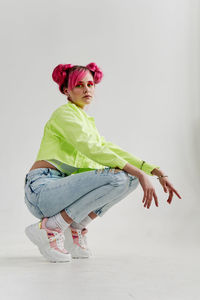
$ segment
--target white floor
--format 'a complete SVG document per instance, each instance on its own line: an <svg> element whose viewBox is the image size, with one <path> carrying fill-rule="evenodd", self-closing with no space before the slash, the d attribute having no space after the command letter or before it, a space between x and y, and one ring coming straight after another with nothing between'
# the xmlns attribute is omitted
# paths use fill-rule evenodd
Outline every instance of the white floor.
<svg viewBox="0 0 200 300"><path fill-rule="evenodd" d="M141 249L142 254L138 254L137 251L130 253L120 248L112 254L111 251L102 253L95 249L95 257L90 259L72 260L72 262L62 263L49 263L42 257L36 247L27 241L24 243L17 243L17 237L13 247L7 243L7 249L1 247L0 270L0 283L1 299L9 300L38 299L90 299L108 299L167 300L196 300L200 299L200 266L199 253L197 248L186 249L179 248L162 251L162 248L151 250L149 254L147 250Z"/></svg>

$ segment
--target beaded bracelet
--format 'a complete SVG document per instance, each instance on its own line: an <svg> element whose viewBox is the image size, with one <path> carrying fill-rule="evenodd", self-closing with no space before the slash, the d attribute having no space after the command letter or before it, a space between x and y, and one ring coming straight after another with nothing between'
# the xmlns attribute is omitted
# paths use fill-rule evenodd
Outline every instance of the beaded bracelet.
<svg viewBox="0 0 200 300"><path fill-rule="evenodd" d="M161 177L169 177L166 175L161 175L156 178L159 179Z"/></svg>

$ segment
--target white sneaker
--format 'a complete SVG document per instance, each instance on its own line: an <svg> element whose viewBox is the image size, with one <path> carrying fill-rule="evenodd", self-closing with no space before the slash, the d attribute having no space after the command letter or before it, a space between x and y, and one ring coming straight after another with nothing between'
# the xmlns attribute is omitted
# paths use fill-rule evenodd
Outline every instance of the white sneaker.
<svg viewBox="0 0 200 300"><path fill-rule="evenodd" d="M26 227L25 232L27 236L34 244L38 246L40 252L48 261L53 262L66 262L71 261L71 255L64 247L64 242L65 238L63 233L61 229L57 227L56 229L50 229L46 227L46 223L48 219L49 218L43 218L42 220L34 224L30 225Z"/></svg>
<svg viewBox="0 0 200 300"><path fill-rule="evenodd" d="M87 240L85 234L88 232L86 228L82 229L83 230L79 229L72 228L69 226L65 231L64 233L65 237L64 245L65 247L70 253L73 259L74 258L88 258L93 255L92 254L87 245Z"/></svg>
<svg viewBox="0 0 200 300"><path fill-rule="evenodd" d="M93 255L92 251L88 248L87 238L86 233L88 232L87 228L83 228L81 234L82 232L82 235L86 248L88 251L90 256L94 256Z"/></svg>

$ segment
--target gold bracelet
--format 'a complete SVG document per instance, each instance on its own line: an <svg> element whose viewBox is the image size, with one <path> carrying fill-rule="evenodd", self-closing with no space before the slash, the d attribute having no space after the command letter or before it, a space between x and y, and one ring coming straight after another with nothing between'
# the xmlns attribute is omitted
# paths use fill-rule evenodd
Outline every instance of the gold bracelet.
<svg viewBox="0 0 200 300"><path fill-rule="evenodd" d="M161 177L169 177L166 175L161 175L156 178L159 179Z"/></svg>

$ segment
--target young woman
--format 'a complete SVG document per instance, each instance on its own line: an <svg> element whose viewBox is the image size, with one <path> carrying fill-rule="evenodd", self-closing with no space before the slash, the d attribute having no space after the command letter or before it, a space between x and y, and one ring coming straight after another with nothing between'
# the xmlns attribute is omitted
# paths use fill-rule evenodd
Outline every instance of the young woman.
<svg viewBox="0 0 200 300"><path fill-rule="evenodd" d="M49 262L66 262L74 258L89 258L92 254L87 244L86 234L88 231L86 227L96 216L102 217L108 209L120 201L137 188L140 183L144 192L143 200L144 206L149 209L153 198L158 208L158 199L154 188L147 176L157 175L160 183L163 187L164 191L169 193L168 203L170 204L174 193L181 198L159 166L148 163L132 155L113 143L106 141L104 137L99 134L93 117L89 116L83 109L93 101L96 84L101 81L103 74L100 68L95 63L91 63L86 66L67 64L60 64L53 70L52 78L59 86L60 92L67 96L68 102L62 105L55 110L45 125L40 148L35 161L25 178L25 202L29 210L40 221L25 228L25 232L29 239L38 246L40 252Z"/></svg>

